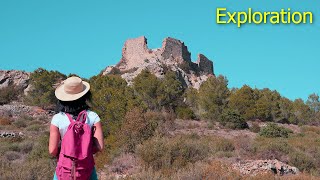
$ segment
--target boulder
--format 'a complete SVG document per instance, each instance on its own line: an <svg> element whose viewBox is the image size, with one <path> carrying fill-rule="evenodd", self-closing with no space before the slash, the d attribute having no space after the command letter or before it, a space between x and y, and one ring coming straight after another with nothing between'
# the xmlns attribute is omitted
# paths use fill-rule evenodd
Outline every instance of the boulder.
<svg viewBox="0 0 320 180"><path fill-rule="evenodd" d="M13 85L18 86L24 89L26 89L28 86L29 85L30 73L22 71L14 70L0 70L0 89L6 87L10 86L8 85Z"/></svg>

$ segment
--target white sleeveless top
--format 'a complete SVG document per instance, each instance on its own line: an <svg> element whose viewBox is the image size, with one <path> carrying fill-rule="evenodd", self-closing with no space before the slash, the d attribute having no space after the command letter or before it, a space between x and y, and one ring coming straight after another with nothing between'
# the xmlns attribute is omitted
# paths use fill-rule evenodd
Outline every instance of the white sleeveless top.
<svg viewBox="0 0 320 180"><path fill-rule="evenodd" d="M60 136L63 137L66 132L67 129L70 123L70 122L66 114L62 112L61 112L54 115L51 121L51 124L59 128ZM96 123L100 121L100 117L94 112L89 110L87 110L87 116L86 123L91 127Z"/></svg>

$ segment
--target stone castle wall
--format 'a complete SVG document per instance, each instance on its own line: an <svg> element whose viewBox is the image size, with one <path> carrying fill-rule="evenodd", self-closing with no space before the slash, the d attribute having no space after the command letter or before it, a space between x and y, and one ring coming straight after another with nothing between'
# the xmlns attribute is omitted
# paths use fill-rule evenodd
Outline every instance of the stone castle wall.
<svg viewBox="0 0 320 180"><path fill-rule="evenodd" d="M165 38L160 49L156 49L154 50L148 49L147 43L147 39L143 36L136 38L127 40L124 45L122 52L122 57L120 61L116 66L120 71L124 71L143 66L147 62L153 61L155 62L158 60L168 64L181 64L185 62L189 63L193 71L198 71L205 74L213 74L213 63L207 58L203 54L198 55L198 61L195 63L191 61L191 54L188 50L187 46L181 41L170 37Z"/></svg>

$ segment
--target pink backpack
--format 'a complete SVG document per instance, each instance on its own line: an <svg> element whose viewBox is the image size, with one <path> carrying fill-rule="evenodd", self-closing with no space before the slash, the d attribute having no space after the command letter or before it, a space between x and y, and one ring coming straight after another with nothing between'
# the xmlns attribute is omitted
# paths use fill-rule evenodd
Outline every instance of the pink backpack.
<svg viewBox="0 0 320 180"><path fill-rule="evenodd" d="M75 122L70 115L71 114L66 113L70 122L70 124L65 134L62 139L62 143L57 166L56 171L57 176L59 180L71 180L69 179L78 180L88 180L92 172L94 166L94 162L92 148L92 140L91 127L85 123L87 116L86 110L80 112Z"/></svg>

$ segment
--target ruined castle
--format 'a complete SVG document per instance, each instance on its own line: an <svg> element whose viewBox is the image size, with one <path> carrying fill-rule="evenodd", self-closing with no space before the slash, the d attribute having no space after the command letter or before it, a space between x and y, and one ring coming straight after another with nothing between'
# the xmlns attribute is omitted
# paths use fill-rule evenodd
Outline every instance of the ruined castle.
<svg viewBox="0 0 320 180"><path fill-rule="evenodd" d="M131 85L133 78L135 78L143 69L147 69L158 77L162 78L167 68L177 73L179 78L185 86L191 86L197 89L200 87L201 83L205 81L209 76L214 76L213 66L213 62L201 54L198 55L198 59L194 62L191 61L191 54L188 50L187 46L181 41L173 38L165 38L161 48L153 49L149 49L147 45L147 40L144 36L136 38L127 40L124 45L122 52L122 57L117 65L113 66L108 66L103 72L104 75L111 73L112 71L116 69L121 72L121 76Z"/></svg>

